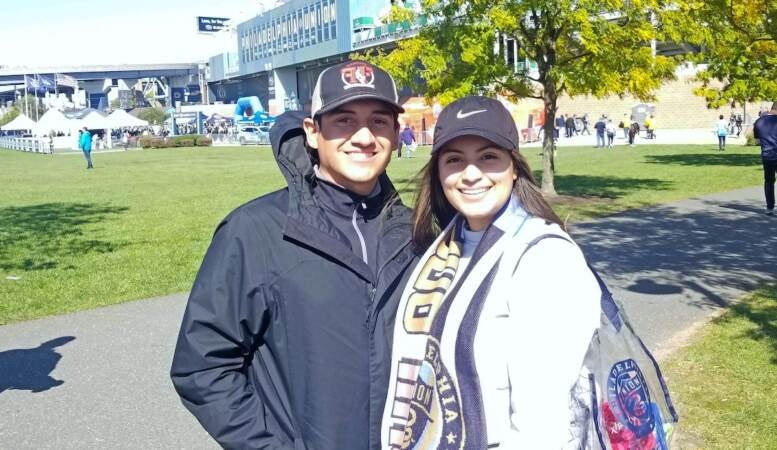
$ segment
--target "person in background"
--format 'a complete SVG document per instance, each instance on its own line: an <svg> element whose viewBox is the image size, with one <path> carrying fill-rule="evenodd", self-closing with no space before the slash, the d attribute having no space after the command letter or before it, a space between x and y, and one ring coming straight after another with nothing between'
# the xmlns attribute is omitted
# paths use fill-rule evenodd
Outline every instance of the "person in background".
<svg viewBox="0 0 777 450"><path fill-rule="evenodd" d="M628 128L628 139L630 148L635 146L636 137L639 135L640 125L632 115L630 119L631 120L630 124Z"/></svg>
<svg viewBox="0 0 777 450"><path fill-rule="evenodd" d="M565 136L566 134L566 119L564 115L560 113L560 115L556 117L555 122L556 128L554 137L557 141L558 140L560 136L560 130L563 129L565 130Z"/></svg>
<svg viewBox="0 0 777 450"><path fill-rule="evenodd" d="M582 128L581 135L585 134L590 135L591 133L589 129L589 121L590 121L588 113L585 113L582 118Z"/></svg>
<svg viewBox="0 0 777 450"><path fill-rule="evenodd" d="M606 116L602 115L597 121L594 125L594 128L596 132L596 148L605 148L605 142Z"/></svg>
<svg viewBox="0 0 777 450"><path fill-rule="evenodd" d="M128 150L130 138L130 134L128 130L124 130L122 133L121 138L122 145L124 146L125 151Z"/></svg>
<svg viewBox="0 0 777 450"><path fill-rule="evenodd" d="M607 147L609 148L613 148L615 136L615 128L613 123L611 119L607 119L606 128L605 128L607 139Z"/></svg>
<svg viewBox="0 0 777 450"><path fill-rule="evenodd" d="M404 128L400 134L400 142L401 144L398 148L398 152L397 157L400 158L402 157L402 153L403 147L405 152L405 157L409 159L411 156L413 143L416 141L415 136L414 130L410 126L406 124Z"/></svg>
<svg viewBox="0 0 777 450"><path fill-rule="evenodd" d="M715 123L714 130L718 138L718 151L724 151L726 146L726 137L728 134L728 122L724 119L724 115L719 115L719 120Z"/></svg>
<svg viewBox="0 0 777 450"><path fill-rule="evenodd" d="M91 134L86 127L83 127L79 139L79 146L82 151L87 162L87 169L93 168L93 163L91 158L92 142L92 138Z"/></svg>
<svg viewBox="0 0 777 450"><path fill-rule="evenodd" d="M777 171L777 101L771 105L771 110L757 119L753 127L754 134L754 138L760 142L762 162L764 173L764 188L766 203L766 214L770 216L774 216L775 198L775 190L774 188Z"/></svg>
<svg viewBox="0 0 777 450"><path fill-rule="evenodd" d="M565 123L566 133L566 137L569 138L573 137L575 134L576 119L576 115L572 115L574 116L568 116L566 119Z"/></svg>
<svg viewBox="0 0 777 450"><path fill-rule="evenodd" d="M624 139L628 139L628 134L630 123L631 123L626 114L624 114L621 120L618 125L618 128L622 129Z"/></svg>
<svg viewBox="0 0 777 450"><path fill-rule="evenodd" d="M646 138L649 139L653 139L655 138L654 131L655 124L653 115L650 115L645 121L644 125L646 130Z"/></svg>
<svg viewBox="0 0 777 450"><path fill-rule="evenodd" d="M740 137L741 133L743 129L743 117L741 114L736 116L736 120L735 123L736 127L737 137Z"/></svg>

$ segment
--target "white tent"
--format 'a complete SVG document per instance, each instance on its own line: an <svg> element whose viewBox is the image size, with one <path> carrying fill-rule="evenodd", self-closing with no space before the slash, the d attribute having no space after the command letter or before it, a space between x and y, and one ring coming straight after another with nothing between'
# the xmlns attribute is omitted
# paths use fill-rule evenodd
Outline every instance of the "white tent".
<svg viewBox="0 0 777 450"><path fill-rule="evenodd" d="M108 129L113 128L106 117L96 111L92 111L81 119L81 126L91 130L96 129Z"/></svg>
<svg viewBox="0 0 777 450"><path fill-rule="evenodd" d="M21 114L4 126L0 127L0 129L7 131L16 130L31 130L35 129L36 125L34 121L23 114Z"/></svg>
<svg viewBox="0 0 777 450"><path fill-rule="evenodd" d="M45 113L39 120L34 129L37 135L49 135L52 131L65 133L74 130L78 129L80 125L80 121L67 118L61 111L52 108Z"/></svg>
<svg viewBox="0 0 777 450"><path fill-rule="evenodd" d="M148 122L133 116L124 111L125 110L117 109L106 118L112 129L113 128L136 127L141 126L148 126Z"/></svg>

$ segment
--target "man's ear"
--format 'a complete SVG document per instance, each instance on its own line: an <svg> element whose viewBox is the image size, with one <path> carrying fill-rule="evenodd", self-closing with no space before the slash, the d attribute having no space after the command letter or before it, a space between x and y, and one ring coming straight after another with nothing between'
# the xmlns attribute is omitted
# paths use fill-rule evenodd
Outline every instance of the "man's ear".
<svg viewBox="0 0 777 450"><path fill-rule="evenodd" d="M303 126L306 136L306 140L307 144L310 148L317 149L317 140L319 132L320 132L315 121L311 118L308 117L303 120Z"/></svg>

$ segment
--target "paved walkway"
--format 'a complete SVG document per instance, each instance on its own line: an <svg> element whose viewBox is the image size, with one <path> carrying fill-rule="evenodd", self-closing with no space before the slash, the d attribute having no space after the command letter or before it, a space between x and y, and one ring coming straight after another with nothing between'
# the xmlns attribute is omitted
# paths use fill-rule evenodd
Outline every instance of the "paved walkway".
<svg viewBox="0 0 777 450"><path fill-rule="evenodd" d="M218 448L181 405L167 375L185 298L182 294L0 327L0 448L27 449L203 449ZM616 215L576 226L573 233L624 306L648 346L660 352L669 347L677 335L752 289L777 278L777 218L762 215L762 190L753 188Z"/></svg>

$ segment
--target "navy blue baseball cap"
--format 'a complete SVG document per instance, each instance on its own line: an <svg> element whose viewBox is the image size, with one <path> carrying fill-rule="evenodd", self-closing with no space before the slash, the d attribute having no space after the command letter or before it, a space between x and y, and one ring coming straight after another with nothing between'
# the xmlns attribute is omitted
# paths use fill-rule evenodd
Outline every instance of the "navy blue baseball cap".
<svg viewBox="0 0 777 450"><path fill-rule="evenodd" d="M514 119L508 110L496 99L480 96L469 96L457 100L446 106L439 115L434 130L432 153L436 152L452 140L458 137L472 135L481 137L504 149L517 151L519 146L519 134Z"/></svg>
<svg viewBox="0 0 777 450"><path fill-rule="evenodd" d="M325 69L319 76L313 92L311 103L311 117L315 117L333 110L338 107L355 100L370 99L378 100L387 104L398 113L404 112L403 108L398 102L398 96L396 86L392 77L381 68L363 61L348 61Z"/></svg>

